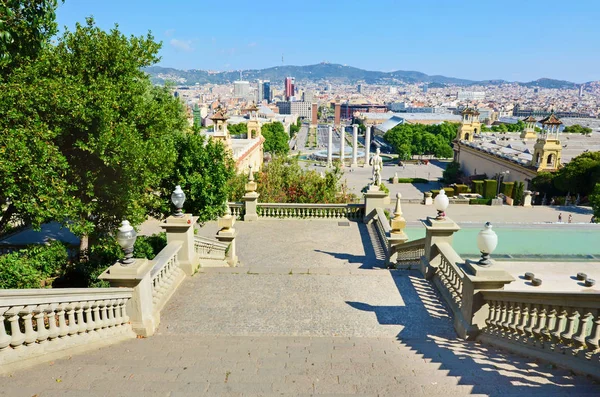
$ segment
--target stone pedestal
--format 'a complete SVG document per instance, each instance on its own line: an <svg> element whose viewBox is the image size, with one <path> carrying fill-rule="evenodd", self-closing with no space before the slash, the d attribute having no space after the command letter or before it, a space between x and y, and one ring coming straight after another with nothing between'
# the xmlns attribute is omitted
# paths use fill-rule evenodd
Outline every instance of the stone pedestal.
<svg viewBox="0 0 600 397"><path fill-rule="evenodd" d="M484 302L480 292L484 290L497 289L503 289L505 285L516 280L510 274L493 262L491 266L480 266L478 262L467 260L464 265L465 275L463 279L461 315L461 321L454 321L455 328L459 336L465 339L474 339L481 329L486 326L485 321L488 317L489 309L486 303Z"/></svg>
<svg viewBox="0 0 600 397"><path fill-rule="evenodd" d="M431 249L434 244L444 242L451 245L453 240L453 234L461 229L456 223L449 218L446 218L442 220L438 220L435 218L429 217L422 223L426 229L425 246L425 257L429 262L435 254Z"/></svg>
<svg viewBox="0 0 600 397"><path fill-rule="evenodd" d="M495 198L491 200L491 206L502 206L503 204L503 200L500 198Z"/></svg>
<svg viewBox="0 0 600 397"><path fill-rule="evenodd" d="M181 248L178 253L178 258L180 267L187 276L192 276L199 266L199 259L195 251L194 244L194 226L198 218L189 214L185 214L181 217L169 216L161 225L167 235L167 243L177 242L180 241L183 243Z"/></svg>
<svg viewBox="0 0 600 397"><path fill-rule="evenodd" d="M386 199L386 197L389 204L389 196L384 192L380 190L378 186L377 186L371 184L364 197L365 203L365 214L363 220L364 223L369 223L372 218L376 208L384 208Z"/></svg>
<svg viewBox="0 0 600 397"><path fill-rule="evenodd" d="M398 184L399 179L397 173L395 173L393 178L392 179L392 184Z"/></svg>
<svg viewBox="0 0 600 397"><path fill-rule="evenodd" d="M111 287L122 287L133 288L132 299L128 301L126 309L134 332L140 336L147 337L153 335L160 322L160 313L153 314L152 280L151 277L152 263L146 259L137 259L131 264L124 266L119 262L116 263L103 272L98 278L109 282Z"/></svg>
<svg viewBox="0 0 600 397"><path fill-rule="evenodd" d="M244 202L245 206L245 212L243 220L246 221L258 221L257 206L259 195L257 192L250 192L245 194L242 198Z"/></svg>
<svg viewBox="0 0 600 397"><path fill-rule="evenodd" d="M425 192L424 195L424 205L433 205L433 201L432 194L431 192Z"/></svg>
<svg viewBox="0 0 600 397"><path fill-rule="evenodd" d="M524 190L523 202L523 206L526 207L532 207L532 192L528 190L526 190L525 192Z"/></svg>
<svg viewBox="0 0 600 397"><path fill-rule="evenodd" d="M236 231L233 227L235 220L230 214L225 215L225 216L218 219L218 224L219 230L216 235L216 239L219 241L229 245L226 255L226 260L230 267L236 267L238 263L238 258L236 254L236 244L235 246Z"/></svg>

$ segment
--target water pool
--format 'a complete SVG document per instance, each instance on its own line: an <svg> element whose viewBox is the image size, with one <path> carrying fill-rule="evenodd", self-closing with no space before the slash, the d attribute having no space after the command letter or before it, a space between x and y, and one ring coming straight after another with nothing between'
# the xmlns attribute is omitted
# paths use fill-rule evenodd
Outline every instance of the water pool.
<svg viewBox="0 0 600 397"><path fill-rule="evenodd" d="M498 246L493 255L497 259L523 258L545 260L551 259L562 260L600 260L600 228L594 227L588 227L580 229L571 227L545 227L538 224L536 229L532 227L520 228L510 226L494 225L493 230L497 233L499 241ZM482 227L466 226L454 234L453 247L461 256L470 257L479 257L476 241L476 237ZM407 227L406 232L410 240L421 238L425 236L425 227Z"/></svg>

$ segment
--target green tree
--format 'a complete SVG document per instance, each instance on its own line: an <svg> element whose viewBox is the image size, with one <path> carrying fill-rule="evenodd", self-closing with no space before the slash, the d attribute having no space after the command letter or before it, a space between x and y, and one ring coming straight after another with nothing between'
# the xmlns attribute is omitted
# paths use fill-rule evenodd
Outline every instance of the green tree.
<svg viewBox="0 0 600 397"><path fill-rule="evenodd" d="M463 175L463 171L462 171L458 162L452 162L448 164L446 168L443 172L443 181L447 184L458 183L460 179Z"/></svg>
<svg viewBox="0 0 600 397"><path fill-rule="evenodd" d="M592 193L589 197L589 200L592 206L594 217L596 219L596 223L599 222L600 218L600 183L596 183Z"/></svg>
<svg viewBox="0 0 600 397"><path fill-rule="evenodd" d="M41 51L49 46L51 37L57 33L57 25L55 19L55 13L57 6L57 0L3 0L0 4L0 77L4 77L21 64L35 60Z"/></svg>
<svg viewBox="0 0 600 397"><path fill-rule="evenodd" d="M574 158L562 168L557 173L553 181L555 187L563 192L570 192L574 194L588 195L592 192L596 184L600 182L600 152L586 152Z"/></svg>
<svg viewBox="0 0 600 397"><path fill-rule="evenodd" d="M238 124L228 125L228 130L230 134L236 136L245 135L247 136L248 131L246 123L240 123Z"/></svg>
<svg viewBox="0 0 600 397"><path fill-rule="evenodd" d="M285 131L283 124L281 122L265 123L261 128L261 132L265 139L264 146L264 151L275 154L287 154L289 151L288 139L289 139L288 135Z"/></svg>
<svg viewBox="0 0 600 397"><path fill-rule="evenodd" d="M564 128L563 131L565 133L577 133L586 135L592 133L592 129L587 127L584 127L578 124L574 124L576 125L569 126Z"/></svg>
<svg viewBox="0 0 600 397"><path fill-rule="evenodd" d="M225 209L225 203L229 200L230 188L228 181L235 176L235 165L230 153L220 141L207 138L195 132L177 135L176 146L177 158L167 177L163 179L160 189L161 197L170 197L171 193L176 185L180 185L186 196L186 200L184 204L184 210L199 217L200 222L211 220L222 214ZM161 200L160 215L168 215L174 211L170 200Z"/></svg>
<svg viewBox="0 0 600 397"><path fill-rule="evenodd" d="M445 122L439 125L405 124L401 124L391 129L384 135L384 139L391 144L397 154L403 159L409 158L413 155L433 155L440 158L445 158L452 157L453 153L451 146L451 142L455 139L458 128L458 123L451 123Z"/></svg>

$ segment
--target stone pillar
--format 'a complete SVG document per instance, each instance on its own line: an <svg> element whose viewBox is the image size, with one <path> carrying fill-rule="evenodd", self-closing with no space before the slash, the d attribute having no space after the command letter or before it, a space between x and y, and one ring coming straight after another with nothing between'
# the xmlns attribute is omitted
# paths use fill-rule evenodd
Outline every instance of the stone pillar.
<svg viewBox="0 0 600 397"><path fill-rule="evenodd" d="M371 130L372 127L370 125L366 127L365 138L365 160L364 167L368 167L370 158L370 154Z"/></svg>
<svg viewBox="0 0 600 397"><path fill-rule="evenodd" d="M160 319L160 313L154 313L153 306L152 285L151 272L153 264L146 259L137 259L132 263L124 267L119 261L106 270L97 278L108 281L111 287L122 287L133 288L132 299L129 300L126 308L133 330L137 335L145 337L152 336L159 325Z"/></svg>
<svg viewBox="0 0 600 397"><path fill-rule="evenodd" d="M424 195L424 200L423 204L426 205L433 205L432 193L430 192L425 192Z"/></svg>
<svg viewBox="0 0 600 397"><path fill-rule="evenodd" d="M339 101L339 100L335 102L334 109L334 125L337 127L341 126L341 105Z"/></svg>
<svg viewBox="0 0 600 397"><path fill-rule="evenodd" d="M242 198L243 202L244 200L245 208L244 221L254 221L258 220L257 208L257 204L259 196L259 193L256 192L257 184L254 179L252 170L252 166L250 164L249 169L249 174L248 181L245 185L245 189L246 193Z"/></svg>
<svg viewBox="0 0 600 397"><path fill-rule="evenodd" d="M317 103L312 103L311 114L311 123L310 128L316 128L318 124L318 107Z"/></svg>
<svg viewBox="0 0 600 397"><path fill-rule="evenodd" d="M380 190L378 186L374 185L370 185L367 191L364 196L365 210L363 221L365 223L369 223L372 219L376 212L375 213L376 208L385 208L386 197L389 204L389 198L388 194Z"/></svg>
<svg viewBox="0 0 600 397"><path fill-rule="evenodd" d="M438 220L432 217L428 217L426 220L422 222L426 229L425 246L425 256L428 262L437 254L432 251L432 246L437 243L445 242L451 245L453 240L453 234L461 229L456 223L449 218Z"/></svg>
<svg viewBox="0 0 600 397"><path fill-rule="evenodd" d="M225 243L229 245L226 256L226 260L230 267L236 267L238 263L238 259L236 253L236 248L235 244L236 232L233 226L235 222L235 218L231 214L228 206L227 211L225 215L218 219L218 224L219 230L216 235L216 239L221 242Z"/></svg>
<svg viewBox="0 0 600 397"><path fill-rule="evenodd" d="M525 192L524 190L523 202L523 206L526 207L532 207L532 192L528 190L526 190Z"/></svg>
<svg viewBox="0 0 600 397"><path fill-rule="evenodd" d="M182 217L170 216L159 226L166 231L167 238L167 244L178 241L182 242L182 246L178 253L178 260L181 268L187 276L193 275L199 266L199 259L195 251L194 244L194 226L198 218L189 214L184 214Z"/></svg>
<svg viewBox="0 0 600 397"><path fill-rule="evenodd" d="M353 149L352 166L355 167L357 166L358 144L358 125L354 124L352 125L353 129Z"/></svg>
<svg viewBox="0 0 600 397"><path fill-rule="evenodd" d="M340 144L340 156L341 166L344 167L345 163L345 139L346 135L345 134L345 130L344 126L340 126L340 139L341 137Z"/></svg>
<svg viewBox="0 0 600 397"><path fill-rule="evenodd" d="M392 267L396 267L397 257L396 249L401 245L408 241L408 237L404 231L404 229L406 226L406 220L402 217L401 202L401 193L396 193L396 200L397 198L394 214L394 218L391 219L390 225L391 229L389 241L390 245L390 255L388 259L388 266Z"/></svg>
<svg viewBox="0 0 600 397"><path fill-rule="evenodd" d="M472 340L476 337L480 330L486 326L485 321L488 316L489 307L484 302L481 293L482 290L499 289L503 289L505 285L516 280L507 272L494 263L489 266L482 266L477 262L467 260L464 266L465 272L465 277L463 278L462 299L460 311L461 315L454 318L454 326L457 333L461 338Z"/></svg>
<svg viewBox="0 0 600 397"><path fill-rule="evenodd" d="M332 140L332 126L328 126L328 139L327 158L327 167L332 167L332 153L333 149Z"/></svg>

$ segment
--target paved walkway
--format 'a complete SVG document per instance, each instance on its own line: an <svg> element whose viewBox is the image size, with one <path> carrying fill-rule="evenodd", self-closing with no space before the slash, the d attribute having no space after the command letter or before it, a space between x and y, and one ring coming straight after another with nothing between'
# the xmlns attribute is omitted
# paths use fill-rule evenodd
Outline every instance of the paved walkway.
<svg viewBox="0 0 600 397"><path fill-rule="evenodd" d="M0 394L14 396L199 396L273 396L322 395L407 396L527 395L552 396L598 396L600 387L585 378L573 376L570 372L456 338L448 312L430 284L413 271L390 271L381 268L381 259L376 249L363 249L373 230L352 221L348 227L325 221L304 221L302 228L291 228L285 233L268 220L254 223L237 223L237 230L243 235L238 248L245 267L205 269L185 281L163 311L158 334L148 339L138 339L18 372L8 377L0 377Z"/></svg>

